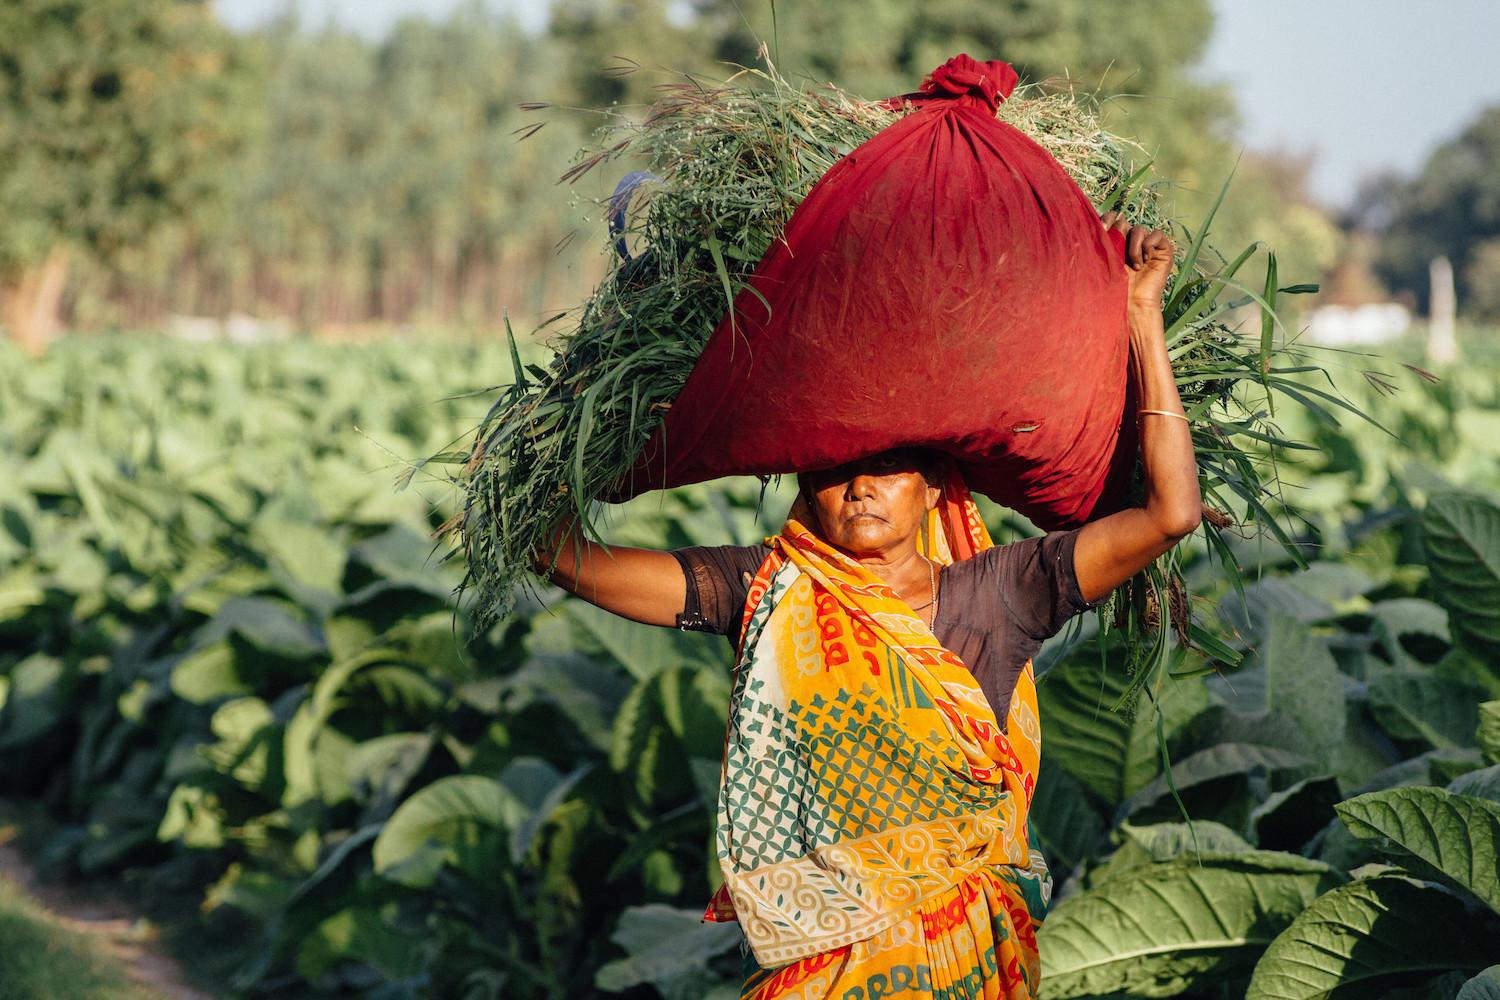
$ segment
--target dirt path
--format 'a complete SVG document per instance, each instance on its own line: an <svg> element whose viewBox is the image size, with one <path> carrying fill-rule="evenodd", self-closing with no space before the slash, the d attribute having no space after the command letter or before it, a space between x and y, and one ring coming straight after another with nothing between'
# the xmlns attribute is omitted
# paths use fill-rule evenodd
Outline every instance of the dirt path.
<svg viewBox="0 0 1500 1000"><path fill-rule="evenodd" d="M50 912L65 927L88 938L102 954L121 965L135 984L165 1000L216 1000L212 995L190 988L178 964L161 948L158 931L117 893L68 883L42 881L15 843L18 832L16 825L0 821L0 876L21 887Z"/></svg>

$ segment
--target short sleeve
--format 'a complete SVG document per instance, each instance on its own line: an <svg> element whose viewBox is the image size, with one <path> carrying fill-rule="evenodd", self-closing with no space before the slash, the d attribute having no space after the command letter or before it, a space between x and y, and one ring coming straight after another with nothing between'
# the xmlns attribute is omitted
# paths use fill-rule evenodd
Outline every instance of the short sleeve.
<svg viewBox="0 0 1500 1000"><path fill-rule="evenodd" d="M996 547L988 551L995 553L1002 601L1021 630L1034 640L1043 640L1055 634L1075 615L1098 606L1104 599L1085 601L1077 583L1074 554L1079 528L1054 531Z"/></svg>
<svg viewBox="0 0 1500 1000"><path fill-rule="evenodd" d="M737 640L750 583L767 553L763 545L744 546L726 545L722 546L696 546L670 550L683 569L687 587L683 612L678 617L678 626L685 630L713 632Z"/></svg>

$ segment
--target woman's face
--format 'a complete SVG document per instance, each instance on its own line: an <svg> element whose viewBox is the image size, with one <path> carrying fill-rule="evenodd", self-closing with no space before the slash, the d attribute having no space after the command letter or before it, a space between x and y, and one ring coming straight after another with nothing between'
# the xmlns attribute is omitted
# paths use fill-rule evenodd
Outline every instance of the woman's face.
<svg viewBox="0 0 1500 1000"><path fill-rule="evenodd" d="M801 474L798 479L818 521L819 534L831 544L855 556L888 555L914 543L928 510L935 506L942 490L927 483L916 449L895 449L828 469Z"/></svg>

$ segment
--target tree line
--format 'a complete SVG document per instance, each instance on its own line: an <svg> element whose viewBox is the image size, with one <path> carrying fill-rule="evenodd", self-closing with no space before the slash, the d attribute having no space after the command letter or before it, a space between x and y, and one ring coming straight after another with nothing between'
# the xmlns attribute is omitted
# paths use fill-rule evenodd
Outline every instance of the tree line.
<svg viewBox="0 0 1500 1000"><path fill-rule="evenodd" d="M695 0L686 8L658 0L554 0L545 31L529 34L515 19L472 0L441 20L409 18L375 42L332 26L309 30L288 15L247 33L228 30L203 0L10 0L0 12L0 322L23 343L40 346L56 328L148 328L177 315L285 317L302 329L423 324L496 329L504 311L524 324L579 302L604 270L602 220L595 204L615 180L595 172L575 187L557 181L606 109L642 114L661 84L692 74L711 82L768 54L785 76L812 85L831 81L859 96L882 97L914 90L924 74L957 52L1010 61L1026 79L1089 92L1102 102L1105 126L1142 144L1139 157L1172 183L1177 218L1196 221L1233 171L1231 192L1215 224L1225 247L1262 239L1277 250L1283 273L1311 281L1342 252L1341 231L1305 194L1306 163L1239 153L1234 104L1226 87L1193 76L1213 26L1209 0L1124 0L1104 18L1085 0L905 4L899 0L794 0L777 4Z"/></svg>

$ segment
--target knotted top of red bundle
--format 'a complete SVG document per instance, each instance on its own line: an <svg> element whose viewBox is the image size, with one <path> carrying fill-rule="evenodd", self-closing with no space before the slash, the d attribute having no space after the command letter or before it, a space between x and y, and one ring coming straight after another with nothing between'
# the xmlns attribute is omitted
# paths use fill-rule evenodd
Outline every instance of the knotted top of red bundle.
<svg viewBox="0 0 1500 1000"><path fill-rule="evenodd" d="M1135 462L1134 420L1121 420L1127 404L1126 276L1118 233L1109 235L1088 199L1049 152L994 114L1018 83L1010 65L958 55L931 72L919 91L881 102L893 110L918 105L836 162L811 188L720 321L684 386L613 498L726 476L810 471L899 446L931 447L953 455L970 488L1019 511L1045 530L1082 523L1120 506Z"/></svg>
<svg viewBox="0 0 1500 1000"><path fill-rule="evenodd" d="M974 107L994 114L1000 104L1012 94L1019 78L1017 73L1008 63L997 60L981 62L962 52L928 74L918 92L889 99L879 103L898 111L903 101L908 101L920 107L937 100L951 100L960 106Z"/></svg>

